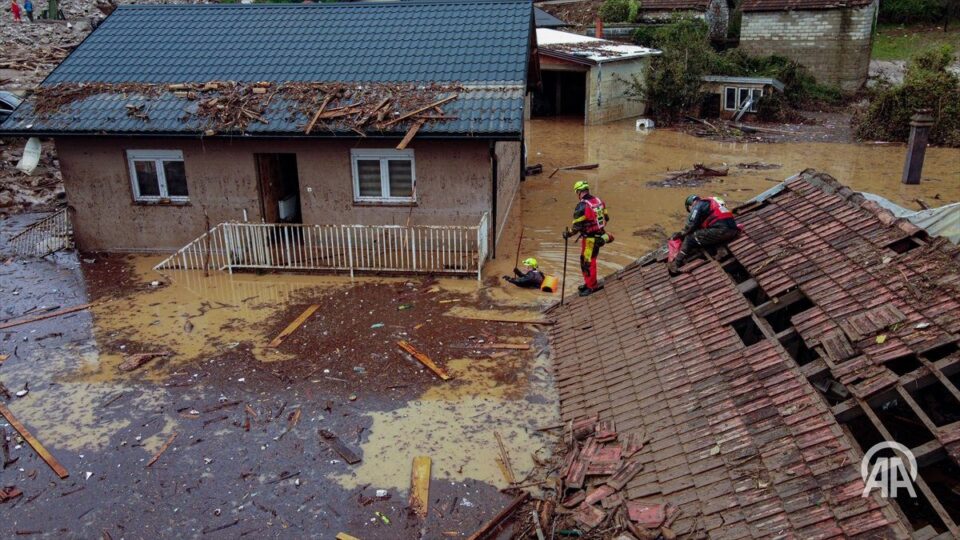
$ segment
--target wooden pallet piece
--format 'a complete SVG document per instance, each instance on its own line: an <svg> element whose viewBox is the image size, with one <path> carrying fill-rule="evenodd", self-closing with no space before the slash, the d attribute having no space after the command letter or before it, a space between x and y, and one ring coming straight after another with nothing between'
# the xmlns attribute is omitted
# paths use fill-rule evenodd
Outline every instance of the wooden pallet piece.
<svg viewBox="0 0 960 540"><path fill-rule="evenodd" d="M412 356L422 364L429 369L441 379L445 381L451 378L444 369L437 365L427 356L415 348L408 342L400 340L402 341L397 342L398 346Z"/></svg>
<svg viewBox="0 0 960 540"><path fill-rule="evenodd" d="M61 479L65 479L69 476L68 472L42 445L26 428L13 414L5 405L0 404L0 412L13 427L17 430L20 435Z"/></svg>
<svg viewBox="0 0 960 540"><path fill-rule="evenodd" d="M321 307L317 304L312 304L303 313L292 322L275 338L267 345L272 348L276 348L288 337L292 334L314 313Z"/></svg>

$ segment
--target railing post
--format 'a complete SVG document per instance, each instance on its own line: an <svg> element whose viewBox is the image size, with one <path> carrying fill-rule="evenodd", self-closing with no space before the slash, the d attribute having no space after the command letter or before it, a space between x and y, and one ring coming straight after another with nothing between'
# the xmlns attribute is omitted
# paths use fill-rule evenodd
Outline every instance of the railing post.
<svg viewBox="0 0 960 540"><path fill-rule="evenodd" d="M417 239L414 228L408 228L407 233L410 239L410 244L412 247L412 257L411 266L413 271L417 271Z"/></svg>
<svg viewBox="0 0 960 540"><path fill-rule="evenodd" d="M353 253L352 246L352 228L346 227L347 246L348 262L349 270L351 279L355 278L354 277Z"/></svg>
<svg viewBox="0 0 960 540"><path fill-rule="evenodd" d="M232 275L232 270L233 266L232 259L233 252L232 231L231 229L232 225L228 223L223 224L224 229L223 229L225 241L226 249L226 256L228 273Z"/></svg>

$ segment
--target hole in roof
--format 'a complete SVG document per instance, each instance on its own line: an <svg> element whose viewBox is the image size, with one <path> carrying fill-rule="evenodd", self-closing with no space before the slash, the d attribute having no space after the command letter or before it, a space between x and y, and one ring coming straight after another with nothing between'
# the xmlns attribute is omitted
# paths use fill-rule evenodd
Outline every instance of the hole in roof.
<svg viewBox="0 0 960 540"><path fill-rule="evenodd" d="M784 304L784 306L776 311L764 317L777 334L793 326L790 318L815 306L806 296L801 294L798 299L788 304Z"/></svg>
<svg viewBox="0 0 960 540"><path fill-rule="evenodd" d="M920 368L922 365L917 356L912 354L896 358L884 363L885 366L899 376L901 376Z"/></svg>
<svg viewBox="0 0 960 540"><path fill-rule="evenodd" d="M838 382L827 373L809 378L810 382L827 401L832 406L836 405L850 398L850 394L844 385Z"/></svg>
<svg viewBox="0 0 960 540"><path fill-rule="evenodd" d="M768 295L758 286L749 290L744 293L744 297L755 307L759 306L766 302L770 299Z"/></svg>
<svg viewBox="0 0 960 540"><path fill-rule="evenodd" d="M794 332L782 338L780 341L785 350L787 351L799 366L803 366L819 358L817 352L807 347L799 335Z"/></svg>
<svg viewBox="0 0 960 540"><path fill-rule="evenodd" d="M960 402L939 380L935 380L930 386L911 392L911 395L930 420L937 426L943 426L960 420Z"/></svg>
<svg viewBox="0 0 960 540"><path fill-rule="evenodd" d="M952 520L956 523L960 523L960 467L944 455L941 460L919 467L919 474L945 509ZM947 532L944 530L938 529L938 532Z"/></svg>
<svg viewBox="0 0 960 540"><path fill-rule="evenodd" d="M727 274L733 279L736 284L741 284L751 279L751 276L744 266L735 258L723 263L722 267Z"/></svg>
<svg viewBox="0 0 960 540"><path fill-rule="evenodd" d="M759 342L764 339L763 333L750 316L732 322L730 325L737 333L744 345L748 347Z"/></svg>
<svg viewBox="0 0 960 540"><path fill-rule="evenodd" d="M924 357L931 362L935 362L956 353L960 348L956 342L951 342L939 346L929 350L924 355Z"/></svg>
<svg viewBox="0 0 960 540"><path fill-rule="evenodd" d="M880 432L877 428L863 412L859 405L856 409L856 417L849 420L844 423L856 442L864 453L876 444L885 440ZM871 461L871 465L884 452L889 450L884 450L875 454Z"/></svg>
<svg viewBox="0 0 960 540"><path fill-rule="evenodd" d="M886 246L887 248L892 250L899 254L905 253L920 246L918 243L914 241L912 237L908 237L894 242Z"/></svg>
<svg viewBox="0 0 960 540"><path fill-rule="evenodd" d="M873 407L875 412L894 439L909 448L919 446L934 439L933 435L908 404L901 399L895 398Z"/></svg>

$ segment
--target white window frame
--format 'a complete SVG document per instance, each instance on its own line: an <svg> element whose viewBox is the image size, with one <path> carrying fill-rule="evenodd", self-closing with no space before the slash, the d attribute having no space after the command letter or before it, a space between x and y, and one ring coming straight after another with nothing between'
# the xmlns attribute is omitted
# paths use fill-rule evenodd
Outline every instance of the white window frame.
<svg viewBox="0 0 960 540"><path fill-rule="evenodd" d="M165 172L162 162L167 161L184 161L182 151L178 150L126 150L130 178L135 202L153 202L170 201L180 203L189 202L189 196L169 196L168 187L166 181ZM135 165L135 161L153 161L157 177L160 196L141 195Z"/></svg>
<svg viewBox="0 0 960 540"><path fill-rule="evenodd" d="M351 149L351 162L354 202L363 203L411 203L416 202L417 193L416 188L416 163L413 149L398 150L392 149ZM390 197L388 161L397 159L409 160L411 164L411 197ZM361 196L360 191L358 167L358 160L372 160L375 159L380 160L381 184L381 193L388 194L377 197Z"/></svg>
<svg viewBox="0 0 960 540"><path fill-rule="evenodd" d="M724 110L733 111L739 111L742 103L744 103L743 94L745 94L749 100L750 92L759 92L759 98L762 98L765 93L763 88L745 88L741 87L725 86L723 96L723 106ZM727 107L726 96L728 89L735 89L735 100L737 105L733 108ZM759 99L752 104L748 112L758 112L758 107Z"/></svg>

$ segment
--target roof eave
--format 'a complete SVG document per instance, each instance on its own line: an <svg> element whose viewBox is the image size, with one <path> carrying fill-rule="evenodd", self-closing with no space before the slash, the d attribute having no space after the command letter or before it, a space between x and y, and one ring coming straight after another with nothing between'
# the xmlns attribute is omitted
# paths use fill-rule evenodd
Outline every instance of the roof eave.
<svg viewBox="0 0 960 540"><path fill-rule="evenodd" d="M288 139L293 140L312 139L402 139L406 134L401 132L388 134L384 133L368 134L364 138L351 131L337 132L325 132L307 135L302 132L242 133L220 133L209 136L199 132L171 131L147 131L141 132L94 130L85 131L33 130L14 129L10 130L0 130L0 137L93 137L97 136L142 137L217 139ZM463 140L521 140L521 131L506 131L502 132L471 133L467 132L432 133L418 133L417 140L435 139L440 140L458 139Z"/></svg>

